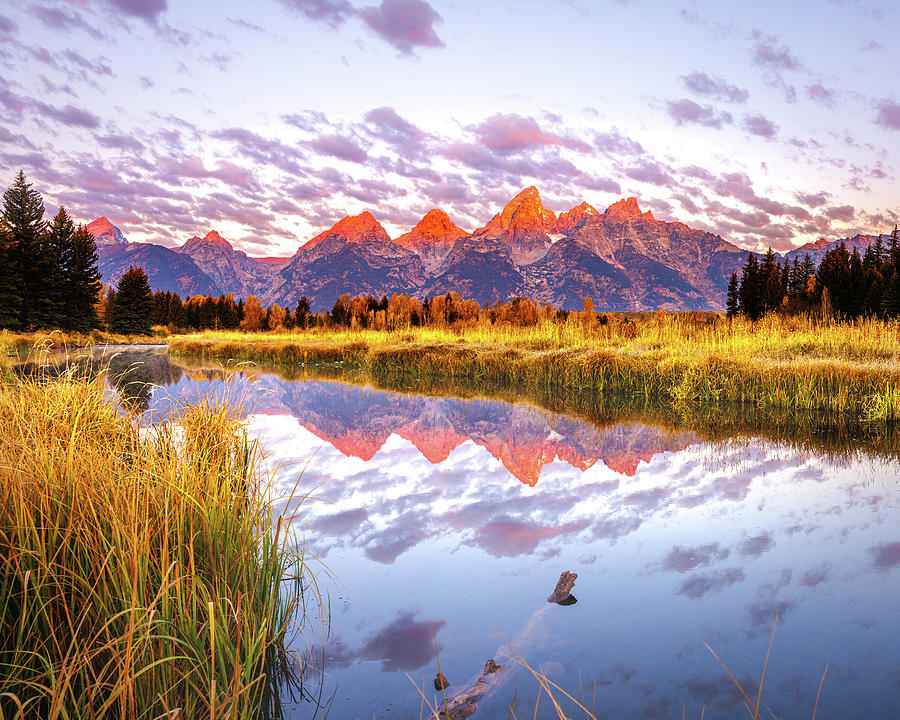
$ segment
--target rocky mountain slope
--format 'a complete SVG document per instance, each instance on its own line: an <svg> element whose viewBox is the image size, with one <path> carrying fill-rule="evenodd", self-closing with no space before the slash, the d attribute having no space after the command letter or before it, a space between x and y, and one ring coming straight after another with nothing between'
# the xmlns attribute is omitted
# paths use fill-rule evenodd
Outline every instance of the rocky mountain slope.
<svg viewBox="0 0 900 720"><path fill-rule="evenodd" d="M370 212L344 218L300 247L292 258L254 258L236 249L216 231L192 238L176 251L152 244L131 243L104 217L88 225L96 237L105 283L114 282L130 264L144 265L154 289L175 290L183 295L195 293L253 295L292 308L301 296L309 297L314 311L330 308L342 293L380 296L400 292L423 297L457 291L461 296L491 303L522 295L563 308L576 309L591 295L596 310L723 309L729 275L741 267L748 253L717 235L676 222L663 222L641 209L636 198L621 199L602 212L584 202L558 215L545 207L535 186L522 190L483 226L470 233L457 226L443 210L433 208L412 229L393 240ZM787 259L809 252L817 262L835 242L820 241L788 252ZM863 251L874 239L870 236L857 236L846 241Z"/></svg>

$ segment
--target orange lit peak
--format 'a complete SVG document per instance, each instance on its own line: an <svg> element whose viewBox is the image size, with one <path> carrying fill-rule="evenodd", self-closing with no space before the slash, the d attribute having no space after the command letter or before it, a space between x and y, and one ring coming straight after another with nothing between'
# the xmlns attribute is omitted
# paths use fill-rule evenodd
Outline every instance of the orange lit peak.
<svg viewBox="0 0 900 720"><path fill-rule="evenodd" d="M619 201L610 205L605 214L606 217L616 219L629 220L638 219L653 220L654 218L650 211L642 213L635 197L630 197Z"/></svg>

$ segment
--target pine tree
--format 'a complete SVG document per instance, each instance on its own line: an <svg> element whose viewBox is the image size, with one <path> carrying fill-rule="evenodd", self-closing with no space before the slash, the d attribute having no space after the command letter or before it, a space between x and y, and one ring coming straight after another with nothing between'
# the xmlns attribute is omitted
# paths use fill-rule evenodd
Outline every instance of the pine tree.
<svg viewBox="0 0 900 720"><path fill-rule="evenodd" d="M294 321L296 326L304 329L308 328L310 313L310 304L308 299L306 296L302 296L298 301L294 315Z"/></svg>
<svg viewBox="0 0 900 720"><path fill-rule="evenodd" d="M757 320L762 314L762 298L759 263L753 254L749 252L747 260L742 270L742 274L739 293L739 301L740 311L753 321Z"/></svg>
<svg viewBox="0 0 900 720"><path fill-rule="evenodd" d="M65 274L67 286L69 290L63 325L66 329L86 332L98 326L99 322L96 307L102 289L101 274L98 267L98 256L94 236L83 226L78 226L73 235Z"/></svg>
<svg viewBox="0 0 900 720"><path fill-rule="evenodd" d="M151 330L151 324L153 309L153 298L148 279L142 268L131 266L127 272L122 275L116 287L114 303L112 307L111 330L115 332L130 334L149 334Z"/></svg>
<svg viewBox="0 0 900 720"><path fill-rule="evenodd" d="M886 284L882 296L882 303L881 308L883 316L887 318L895 318L900 317L900 276L895 269Z"/></svg>
<svg viewBox="0 0 900 720"><path fill-rule="evenodd" d="M71 328L69 300L73 289L70 283L69 272L73 257L73 240L75 232L75 225L64 207L60 209L47 226L45 236L45 241L48 264L44 295L48 305L47 326Z"/></svg>
<svg viewBox="0 0 900 720"><path fill-rule="evenodd" d="M14 241L9 231L4 218L0 217L0 328L20 329L23 284L16 256Z"/></svg>
<svg viewBox="0 0 900 720"><path fill-rule="evenodd" d="M739 288L737 272L732 272L728 286L726 307L727 313L727 317L732 318L739 312L740 306Z"/></svg>
<svg viewBox="0 0 900 720"><path fill-rule="evenodd" d="M5 254L10 266L6 273L9 277L1 291L4 296L2 300L18 317L17 328L47 327L49 319L49 301L45 293L49 266L46 249L43 218L44 208L41 196L25 178L24 173L20 171L11 187L4 192L2 216L6 226Z"/></svg>

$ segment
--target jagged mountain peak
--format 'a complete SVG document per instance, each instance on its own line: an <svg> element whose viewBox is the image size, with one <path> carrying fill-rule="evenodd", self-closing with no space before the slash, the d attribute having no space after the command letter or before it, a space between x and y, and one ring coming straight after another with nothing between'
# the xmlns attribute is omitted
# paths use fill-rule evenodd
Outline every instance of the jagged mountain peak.
<svg viewBox="0 0 900 720"><path fill-rule="evenodd" d="M610 205L604 214L605 218L617 220L633 220L638 219L651 220L655 220L651 211L642 212L635 197L628 197L628 198L620 200Z"/></svg>
<svg viewBox="0 0 900 720"><path fill-rule="evenodd" d="M460 237L470 234L452 222L447 213L440 209L432 209L408 232L397 238L395 242L405 247L416 250L418 246L426 243L433 244L451 243Z"/></svg>
<svg viewBox="0 0 900 720"><path fill-rule="evenodd" d="M207 243L216 245L223 248L232 249L234 247L215 230L211 230L203 237L203 241Z"/></svg>
<svg viewBox="0 0 900 720"><path fill-rule="evenodd" d="M85 227L94 237L97 245L119 246L125 246L128 242L119 228L114 225L107 217L103 216L94 220Z"/></svg>
<svg viewBox="0 0 900 720"><path fill-rule="evenodd" d="M310 250L332 238L341 238L347 242L358 243L372 240L389 241L390 239L383 227L368 210L354 216L345 216L332 227L316 236L309 241L297 251Z"/></svg>
<svg viewBox="0 0 900 720"><path fill-rule="evenodd" d="M574 207L568 211L559 215L557 225L559 233L569 233L583 220L588 217L601 215L596 209L585 201Z"/></svg>

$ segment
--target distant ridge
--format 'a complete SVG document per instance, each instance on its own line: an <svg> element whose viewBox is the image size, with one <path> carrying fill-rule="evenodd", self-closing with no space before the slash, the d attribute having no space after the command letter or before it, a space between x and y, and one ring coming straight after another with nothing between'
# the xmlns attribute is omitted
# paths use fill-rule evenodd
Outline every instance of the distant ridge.
<svg viewBox="0 0 900 720"><path fill-rule="evenodd" d="M252 257L236 249L215 229L191 238L176 250L149 243L130 243L107 218L99 218L87 226L97 239L104 282L113 283L131 263L143 265L154 289L171 290L181 293L256 295L264 302L293 307L301 296L307 296L314 310L329 309L340 295L406 293L422 297L453 292L488 304L521 295L565 309L579 309L586 295L591 297L597 310L723 310L729 276L742 266L749 252L714 234L681 223L659 221L633 197L623 198L601 211L584 202L558 215L545 207L537 187L531 186L519 192L486 223L470 233L457 225L444 210L431 208L413 228L392 240L370 210L340 219L330 228L303 243L290 258ZM838 241L821 240L787 252L788 260L809 253L818 262ZM875 236L859 235L844 241L863 252Z"/></svg>

